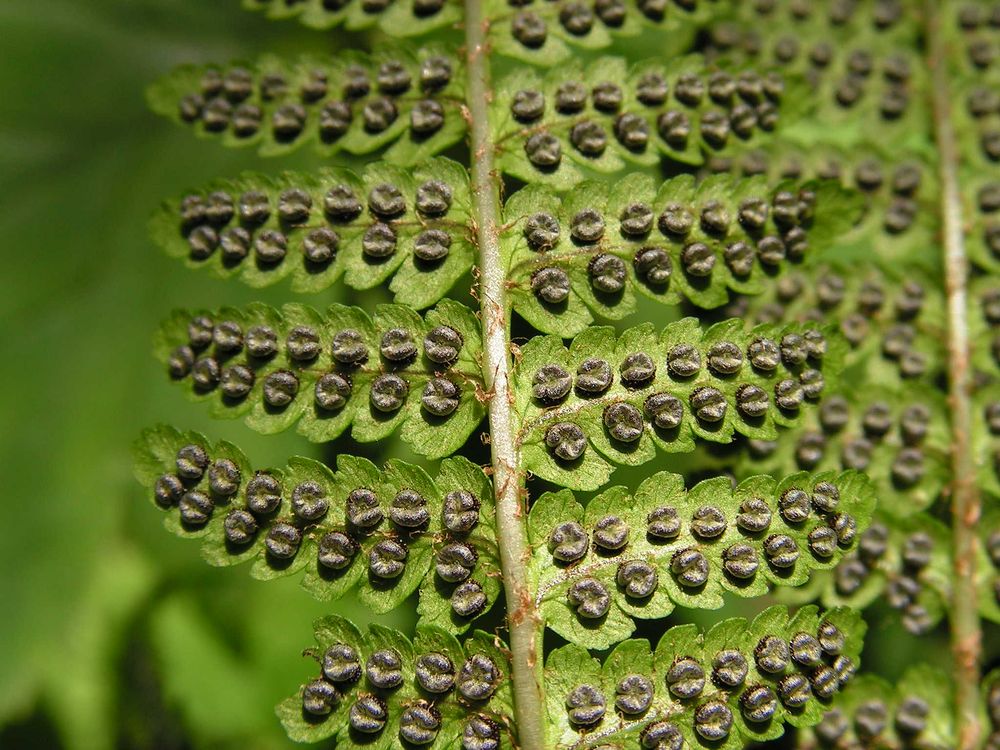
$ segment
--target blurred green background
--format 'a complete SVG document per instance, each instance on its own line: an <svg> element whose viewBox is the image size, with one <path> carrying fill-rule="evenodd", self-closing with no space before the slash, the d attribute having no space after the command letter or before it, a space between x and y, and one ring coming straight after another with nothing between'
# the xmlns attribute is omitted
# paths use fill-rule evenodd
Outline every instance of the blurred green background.
<svg viewBox="0 0 1000 750"><path fill-rule="evenodd" d="M0 409L1 501L6 521L0 546L0 748L289 748L272 709L312 671L300 651L312 642L311 622L325 607L300 591L294 579L265 585L250 581L245 568L216 570L201 562L196 547L163 532L159 516L131 477L131 444L143 427L165 420L239 443L254 461L276 463L309 447L294 436L261 439L236 423L210 423L203 409L188 403L169 384L151 355L151 334L173 306L214 306L260 298L280 301L283 290L262 294L193 274L161 255L146 238L146 222L160 200L211 180L247 169L308 165L310 153L262 164L250 151L226 151L146 112L144 87L177 64L250 57L266 51L321 51L331 38L241 11L234 0L6 0L0 3L0 215L3 267L0 273L0 318L3 346ZM364 619L351 603L335 607Z"/></svg>
<svg viewBox="0 0 1000 750"><path fill-rule="evenodd" d="M294 53L332 48L336 38L239 11L237 0L3 0L0 4L0 233L4 265L0 271L0 319L3 347L0 408L0 498L6 517L0 550L0 748L64 748L70 750L288 747L272 708L314 670L298 654L311 643L311 619L330 610L301 592L295 580L256 584L242 568L217 570L202 563L194 546L163 532L158 514L132 480L130 445L143 427L162 421L236 441L259 464L283 463L290 454L311 450L293 435L264 439L234 423L214 422L171 387L150 354L151 333L172 307L220 306L258 299L281 302L285 288L262 293L194 274L157 252L145 236L146 220L161 199L249 167L273 171L316 163L307 149L296 157L262 163L249 151L227 151L150 115L144 105L144 88L152 79L183 62L221 61L270 51ZM865 664L891 676L918 658L947 659L944 632L917 641L892 624L873 628ZM364 622L366 614L349 601L332 607ZM701 613L696 619L712 622L721 613Z"/></svg>

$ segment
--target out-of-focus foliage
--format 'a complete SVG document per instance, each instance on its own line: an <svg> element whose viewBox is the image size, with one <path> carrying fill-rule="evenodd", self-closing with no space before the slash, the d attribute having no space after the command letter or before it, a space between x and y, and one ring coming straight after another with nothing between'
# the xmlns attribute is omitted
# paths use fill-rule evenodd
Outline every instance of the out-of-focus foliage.
<svg viewBox="0 0 1000 750"><path fill-rule="evenodd" d="M325 39L294 24L269 24L226 3L195 0L34 0L8 0L0 4L0 86L4 102L0 109L0 233L3 237L0 325L6 354L0 372L6 395L0 401L0 448L5 472L1 501L7 525L0 548L0 597L6 613L0 620L0 747L68 749L217 747L290 748L272 708L309 666L288 659L310 636L309 624L325 607L301 595L293 581L255 587L241 572L207 569L181 540L164 537L157 518L137 502L129 443L142 426L164 419L204 429L210 421L200 408L179 401L143 343L168 308L200 300L222 305L280 299L191 274L159 253L146 238L147 222L159 199L247 166L247 155L193 140L147 111L143 90L158 74L180 63L245 56L262 49L322 54ZM241 441L255 461L277 461L304 449L295 438L264 441L242 434ZM235 424L211 426L213 437L235 437L246 431ZM365 612L349 601L343 609L364 622ZM307 163L300 157L281 161L282 167L301 168Z"/></svg>

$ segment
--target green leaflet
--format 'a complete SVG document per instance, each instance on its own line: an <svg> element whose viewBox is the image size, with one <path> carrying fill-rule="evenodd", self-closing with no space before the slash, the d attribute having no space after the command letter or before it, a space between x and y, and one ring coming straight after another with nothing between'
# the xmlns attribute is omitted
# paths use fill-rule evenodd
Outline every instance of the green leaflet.
<svg viewBox="0 0 1000 750"><path fill-rule="evenodd" d="M819 409L804 415L796 440L752 440L736 464L736 474L743 477L762 470L781 475L797 470L836 470L853 469L865 472L879 487L879 507L898 516L907 516L926 510L934 503L948 480L950 472L948 456L950 437L945 400L938 390L912 382L904 389L884 389L865 384L827 394Z"/></svg>
<svg viewBox="0 0 1000 750"><path fill-rule="evenodd" d="M298 431L314 442L330 441L352 426L351 436L362 443L380 440L400 429L402 438L421 454L435 459L449 455L462 446L481 421L480 329L473 313L464 305L445 299L422 316L402 305L377 305L371 317L362 309L335 304L322 313L301 305L287 304L279 310L259 304L204 313L178 311L160 327L155 349L173 381L183 385L193 399L210 401L213 416L244 417L247 424L264 435L280 432L298 423Z"/></svg>
<svg viewBox="0 0 1000 750"><path fill-rule="evenodd" d="M543 77L530 69L522 69L497 82L497 116L490 122L498 149L497 162L504 172L530 183L544 183L564 191L590 174L618 172L628 166L656 166L662 157L687 165L700 165L705 159L705 153L722 153L754 146L779 124L785 84L780 77L761 78L749 70L746 75L755 82L735 100L731 92L725 100L714 101L704 95L708 70L701 56L686 56L633 64L621 57L605 57L588 64L559 65Z"/></svg>
<svg viewBox="0 0 1000 750"><path fill-rule="evenodd" d="M426 160L414 169L404 169L380 162L369 165L361 175L345 169L322 168L315 174L284 173L279 179L251 173L232 181L220 181L164 205L151 222L151 234L170 256L183 259L190 268L205 269L222 278L235 277L256 288L290 277L293 292L319 292L342 278L354 289L370 289L391 278L390 287L398 303L421 309L437 302L472 267L475 250L469 239L470 201L466 168L455 162L440 158Z"/></svg>
<svg viewBox="0 0 1000 750"><path fill-rule="evenodd" d="M327 29L342 26L350 30L363 30L375 27L388 34L399 37L420 36L449 26L460 20L462 13L462 4L460 0L302 0L292 3L282 0L243 0L243 7L249 10L265 12L269 18L280 19L295 17L303 24L318 29Z"/></svg>
<svg viewBox="0 0 1000 750"><path fill-rule="evenodd" d="M728 479L720 477L704 481L685 491L682 475L659 472L643 482L632 496L624 487L608 488L582 507L568 490L544 494L534 503L529 518L529 536L533 550L532 569L537 585L537 598L547 625L572 643L589 648L605 649L633 634L633 619L661 619L678 606L710 609L722 607L724 590L745 597L762 596L773 586L800 586L813 570L829 569L857 546L857 536L867 527L875 505L875 490L864 476L855 472L796 473L779 480L766 476L750 477L733 488ZM586 604L598 599L604 598L596 612Z"/></svg>
<svg viewBox="0 0 1000 750"><path fill-rule="evenodd" d="M979 601L980 614L985 618L1000 624L1000 510L995 503L988 504L978 527L980 531L980 546L978 550L977 569L980 584Z"/></svg>
<svg viewBox="0 0 1000 750"><path fill-rule="evenodd" d="M764 177L737 180L727 175L712 176L700 182L686 174L658 184L649 176L633 174L612 185L586 181L562 198L541 187L529 186L514 195L504 208L506 230L502 236L514 309L537 329L567 336L584 330L595 318L619 319L636 311L637 296L673 305L684 300L700 308L716 308L726 303L731 293L756 294L769 288L769 279L834 244L852 226L860 208L857 194L842 190L831 182L783 183L772 189Z"/></svg>
<svg viewBox="0 0 1000 750"><path fill-rule="evenodd" d="M987 3L975 4L971 3L943 16L943 31L955 52L947 61L952 74L954 105L952 109L961 159L960 178L963 195L963 213L970 225L966 234L966 248L970 260L982 270L995 274L1000 268L1000 186L994 177L1000 157L1000 112L997 108L996 91L1000 81L1000 67L997 63L995 51L1000 35L995 25L990 25L989 16L991 8Z"/></svg>
<svg viewBox="0 0 1000 750"><path fill-rule="evenodd" d="M456 748L468 726L483 727L505 748L511 747L506 725L512 712L508 662L501 644L489 635L478 630L461 645L450 633L432 626L418 625L412 643L404 634L373 624L365 634L344 618L330 615L313 623L317 646L304 652L319 662L318 677L278 705L276 711L289 736L297 742L315 742L336 736L338 746L351 747L393 748L415 744L432 748ZM420 736L420 742L405 742Z"/></svg>
<svg viewBox="0 0 1000 750"><path fill-rule="evenodd" d="M588 748L602 746L651 747L679 735L688 747L734 748L782 736L785 723L802 728L819 723L829 698L807 697L804 703L794 707L802 684L834 694L851 681L858 662L865 626L857 612L840 608L821 613L811 605L793 614L783 607L770 607L751 621L741 618L722 620L702 635L693 624L670 628L653 650L646 640L624 641L601 663L575 643L552 651L546 662L547 706L549 725L548 748ZM646 710L622 717L619 700L636 696L634 674L646 678L651 698ZM754 707L767 706L764 721L751 721ZM725 667L731 686L719 682L720 667ZM763 668L782 664L778 673ZM585 725L578 719L598 719Z"/></svg>
<svg viewBox="0 0 1000 750"><path fill-rule="evenodd" d="M916 271L896 276L867 263L839 263L800 270L778 278L760 295L738 299L722 311L725 315L747 317L760 323L801 322L835 319L850 348L845 358L846 377L858 384L878 383L880 390L903 390L915 381L919 385L932 385L945 369L946 313L944 295L935 276Z"/></svg>
<svg viewBox="0 0 1000 750"><path fill-rule="evenodd" d="M643 0L597 3L592 10L587 4L564 1L531 5L504 0L484 0L484 15L490 18L490 40L492 48L502 55L541 67L549 67L595 50L605 49L613 45L635 45L642 34L657 39L658 45L646 45L668 58L680 54L689 47L699 26L707 21L721 4L718 0L685 0L670 2Z"/></svg>
<svg viewBox="0 0 1000 750"><path fill-rule="evenodd" d="M971 354L973 367L980 373L980 379L989 382L995 381L1000 374L1000 284L994 276L984 276L974 280L969 291L968 323L970 339L980 344L972 348Z"/></svg>
<svg viewBox="0 0 1000 750"><path fill-rule="evenodd" d="M688 318L668 325L658 334L650 323L623 331L616 339L613 329L593 326L574 338L567 350L557 336L536 337L523 348L515 373L516 408L522 420L518 435L527 470L547 480L572 489L595 490L606 482L616 464L637 465L652 460L658 449L669 452L693 451L696 440L728 444L736 434L767 440L776 439L778 427L794 425L838 375L843 343L826 335L820 328L794 325L789 327L761 326L748 331L740 320L729 320L704 330L694 318Z"/></svg>
<svg viewBox="0 0 1000 750"><path fill-rule="evenodd" d="M764 174L772 183L780 179L836 179L844 188L856 190L863 196L864 212L854 228L844 232L822 252L811 252L806 260L806 265L829 264L846 271L861 265L876 264L890 274L899 272L899 263L905 263L911 270L919 268L934 279L940 274L941 257L925 250L934 241L939 223L938 197L932 162L920 152L899 152L871 144L861 144L847 148L818 144L801 147L783 140L730 158L714 158L706 164L709 171L730 173L748 177Z"/></svg>
<svg viewBox="0 0 1000 750"><path fill-rule="evenodd" d="M893 144L893 149L930 151L932 139L926 93L930 81L924 62L914 47L921 30L919 13L903 10L903 5L869 3L856 10L824 12L825 6L799 13L788 2L764 5L738 3L732 16L721 19L712 32L713 45L708 52L722 67L756 65L786 77L803 79L809 88L801 90L798 104L804 116L782 135L808 145L818 141L848 146L871 141Z"/></svg>
<svg viewBox="0 0 1000 750"><path fill-rule="evenodd" d="M252 561L251 575L262 580L303 572L303 586L319 600L337 599L355 588L362 602L374 612L385 613L399 606L419 587L421 622L459 634L494 603L499 593L499 565L490 486L481 469L462 457L445 458L434 480L418 467L393 460L380 469L366 459L340 455L336 472L310 458L292 457L285 468L254 470L244 454L230 442L209 443L205 437L162 426L145 431L136 445L136 475L158 508L167 512L164 525L178 536L202 540L202 557L218 567ZM457 545L472 552L464 570L456 570L454 553L448 551ZM441 579L442 563L449 564L447 581Z"/></svg>
<svg viewBox="0 0 1000 750"><path fill-rule="evenodd" d="M931 748L949 748L955 746L956 736L951 705L952 687L950 676L924 663L909 668L895 685L875 675L865 674L858 677L834 700L831 708L816 727L799 735L796 748L816 747L817 739L820 747L848 746L876 742L881 746L890 747L911 746Z"/></svg>
<svg viewBox="0 0 1000 750"><path fill-rule="evenodd" d="M888 515L880 506L870 526L861 536L857 548L844 558L832 572L819 574L799 592L781 592L787 601L799 601L820 598L825 606L848 606L863 609L879 599L898 611L904 627L914 634L928 633L946 613L946 603L951 593L952 565L950 560L951 534L947 526L923 513L903 518Z"/></svg>
<svg viewBox="0 0 1000 750"><path fill-rule="evenodd" d="M268 55L251 64L234 63L228 66L182 67L150 88L147 96L154 111L193 128L200 137L220 137L227 146L256 145L264 155L284 154L310 141L326 156L340 151L365 155L385 148L385 158L399 165L415 165L462 139L466 126L460 112L464 96L464 71L453 52L430 46L412 50L400 44L369 54L348 51L331 58L290 61Z"/></svg>

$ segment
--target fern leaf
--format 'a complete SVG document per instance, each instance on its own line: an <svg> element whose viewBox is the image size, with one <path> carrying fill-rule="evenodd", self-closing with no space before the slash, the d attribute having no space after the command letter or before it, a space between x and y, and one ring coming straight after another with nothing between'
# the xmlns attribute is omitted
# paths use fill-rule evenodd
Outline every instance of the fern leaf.
<svg viewBox="0 0 1000 750"><path fill-rule="evenodd" d="M480 737L510 746L506 726L513 711L509 680L510 667L504 651L494 637L479 630L461 644L451 634L436 627L418 626L412 642L402 633L374 624L364 633L344 618L331 615L314 622L316 645L304 653L319 662L318 676L278 705L277 713L292 740L312 743L335 736L342 747L395 747L410 746L457 747L464 737Z"/></svg>
<svg viewBox="0 0 1000 750"><path fill-rule="evenodd" d="M502 240L508 260L509 287L515 310L537 329L566 336L581 332L597 317L619 319L635 311L638 297L672 305L684 300L700 308L715 308L725 303L731 293L753 294L769 288L768 279L815 253L821 253L849 228L858 214L857 195L845 192L831 183L780 184L772 190L762 178L737 181L723 174L697 183L691 176L679 176L657 186L651 177L631 174L614 185L587 181L562 198L541 187L529 186L515 194L504 206L505 231Z"/></svg>
<svg viewBox="0 0 1000 750"><path fill-rule="evenodd" d="M902 4L868 3L852 12L850 18L832 18L825 5L811 7L789 3L737 3L735 13L710 32L714 44L708 54L724 67L754 65L764 71L805 80L808 88L803 97L807 115L782 136L808 144L819 142L847 147L872 140L893 144L893 150L929 150L932 138L926 92L930 85L926 67L914 44L920 32L918 12L904 12Z"/></svg>
<svg viewBox="0 0 1000 750"><path fill-rule="evenodd" d="M171 379L184 387L193 399L210 401L215 417L243 417L249 426L265 435L283 431L298 422L298 431L314 442L330 441L352 426L352 437L361 442L381 441L400 428L401 437L419 453L432 458L446 457L460 448L481 420L484 411L478 396L483 387L479 361L481 345L479 325L470 309L446 299L422 316L401 305L377 305L371 318L362 309L333 304L324 314L302 305L284 305L280 310L259 304L204 313L177 311L161 328L155 348Z"/></svg>
<svg viewBox="0 0 1000 750"><path fill-rule="evenodd" d="M162 426L145 431L136 445L136 475L157 507L165 512L164 526L180 537L200 540L203 557L212 565L227 566L250 562L253 577L265 580L303 572L303 587L319 600L338 599L353 591L370 610L382 614L396 608L420 588L420 621L459 634L495 603L500 587L491 488L481 469L460 456L444 460L434 480L418 467L393 460L380 469L365 459L341 455L336 472L309 458L292 457L284 468L255 470L238 447L223 441L213 445L202 435Z"/></svg>
<svg viewBox="0 0 1000 750"><path fill-rule="evenodd" d="M433 46L410 49L400 45L370 54L347 52L325 59L304 59L294 62L271 56L249 64L235 63L228 66L182 67L149 89L148 98L153 110L193 129L201 137L218 137L228 146L256 145L263 155L282 155L309 141L327 155L342 151L353 154L369 154L386 148L386 158L403 165L415 165L462 139L466 126L460 112L464 96L464 71L453 52Z"/></svg>
<svg viewBox="0 0 1000 750"><path fill-rule="evenodd" d="M843 345L818 328L761 326L748 331L740 320L728 320L703 331L693 317L670 324L658 334L650 323L628 329L616 338L613 329L593 326L574 338L568 350L556 336L536 337L524 347L514 376L521 424L518 436L526 468L540 477L571 489L590 490L599 488L609 477L615 464L637 465L653 459L657 448L669 452L691 451L696 440L728 444L736 434L763 439L775 439L778 427L796 424L838 374Z"/></svg>
<svg viewBox="0 0 1000 750"><path fill-rule="evenodd" d="M617 43L642 44L644 33L649 52L657 52L667 59L683 52L691 45L700 24L705 23L722 3L717 0L616 0L595 3L592 9L589 4L567 0L532 5L514 0L485 0L485 15L490 16L490 41L493 48L500 54L541 67L548 67L594 50L604 49ZM651 36L656 42L655 46L647 44Z"/></svg>
<svg viewBox="0 0 1000 750"><path fill-rule="evenodd" d="M857 612L840 608L820 614L816 607L804 607L793 614L783 607L771 607L750 621L739 617L722 621L703 634L693 624L670 628L653 650L645 639L623 642L600 663L575 643L552 651L546 662L547 705L549 724L548 747L577 749L616 746L666 747L717 747L734 748L782 736L785 723L799 728L814 725L823 717L824 704L852 681L858 663L865 626Z"/></svg>
<svg viewBox="0 0 1000 750"><path fill-rule="evenodd" d="M564 190L591 173L615 173L630 165L655 166L662 157L681 164L698 165L704 161L704 153L724 153L735 144L744 149L758 143L762 134L777 128L784 101L784 80L776 77L762 77L749 70L738 77L723 73L712 74L701 57L678 57L667 63L652 61L633 65L618 57L601 58L587 65L558 66L544 76L525 68L497 82L497 116L491 126L498 149L497 162L505 172L530 183L547 183Z"/></svg>
<svg viewBox="0 0 1000 750"><path fill-rule="evenodd" d="M1000 66L997 62L996 46L1000 38L995 25L990 26L989 5L969 4L956 8L955 12L944 14L943 32L955 52L948 60L954 86L953 112L962 158L961 182L965 201L964 210L970 224L965 237L969 259L980 268L994 275L1000 268L1000 184L995 177L1000 156L1000 111L997 100L997 89L1000 84Z"/></svg>
<svg viewBox="0 0 1000 750"><path fill-rule="evenodd" d="M988 504L979 525L980 537L979 556L977 562L977 571L979 578L979 610L982 617L996 623L1000 623L1000 510L996 503Z"/></svg>
<svg viewBox="0 0 1000 750"><path fill-rule="evenodd" d="M895 685L875 675L865 674L858 677L833 701L833 706L813 730L802 733L795 747L804 748L816 747L825 748L875 745L886 747L903 747L948 748L956 746L956 734L951 706L953 689L950 678L942 671L926 664L909 667Z"/></svg>
<svg viewBox="0 0 1000 750"><path fill-rule="evenodd" d="M869 475L879 488L880 506L893 514L907 515L923 511L932 505L949 479L948 455L950 440L944 399L938 391L912 384L902 391L869 388L867 392L845 391L828 395L818 410L805 416L795 441L755 441L750 444L748 453L739 463L737 473L741 475L763 470L780 474L795 470L860 470Z"/></svg>
<svg viewBox="0 0 1000 750"><path fill-rule="evenodd" d="M744 597L762 596L773 586L798 586L807 581L812 570L829 569L857 545L857 537L867 526L876 502L874 489L864 476L854 472L796 473L779 481L769 476L751 477L734 488L724 476L704 481L687 491L681 475L660 472L645 480L632 495L623 486L605 490L583 507L568 490L543 495L534 503L529 518L529 534L538 601L547 625L572 643L588 648L605 649L633 634L633 619L662 619L677 606L711 609L721 608L725 591Z"/></svg>
<svg viewBox="0 0 1000 750"><path fill-rule="evenodd" d="M951 591L950 531L945 525L924 513L902 518L890 515L883 510L880 506L869 528L861 534L857 549L848 554L831 573L819 573L802 592L801 598L795 591L783 591L782 595L789 601L819 597L825 606L849 606L862 609L877 601L886 603L899 613L904 627L915 635L927 634L942 619Z"/></svg>
<svg viewBox="0 0 1000 750"><path fill-rule="evenodd" d="M470 201L466 169L451 160L436 158L409 170L379 162L369 165L361 175L345 169L321 169L314 175L287 173L276 179L249 173L234 181L220 181L164 205L152 221L151 234L169 255L222 278L236 277L255 288L290 277L294 292L316 292L328 287L341 278L354 289L370 289L389 279L397 303L421 309L438 302L471 268L475 251L469 239Z"/></svg>
<svg viewBox="0 0 1000 750"><path fill-rule="evenodd" d="M908 268L897 278L869 264L856 263L804 269L779 277L760 295L740 298L723 310L723 315L744 317L759 323L777 324L782 323L838 320L840 331L851 347L844 361L853 382L875 382L881 390L906 389L912 381L921 384L933 384L943 373L945 366L945 300L940 284L932 277Z"/></svg>
<svg viewBox="0 0 1000 750"><path fill-rule="evenodd" d="M935 240L939 227L937 186L927 156L918 152L901 152L867 144L859 144L847 149L821 144L800 147L785 139L769 142L768 146L730 157L716 156L706 161L706 170L711 173L728 173L751 177L764 174L772 185L781 179L792 180L834 179L847 189L857 190L864 198L864 213L854 228L842 233L826 252L812 252L808 257L809 266L823 262L847 271L861 265L879 264L887 273L898 273L900 263L938 279L941 272L941 254L925 252Z"/></svg>
<svg viewBox="0 0 1000 750"><path fill-rule="evenodd" d="M366 30L374 27L394 37L412 37L424 35L454 24L460 20L462 3L457 0L243 0L243 6L249 10L263 12L273 19L297 18L304 25L318 29L328 29L341 26L350 30Z"/></svg>

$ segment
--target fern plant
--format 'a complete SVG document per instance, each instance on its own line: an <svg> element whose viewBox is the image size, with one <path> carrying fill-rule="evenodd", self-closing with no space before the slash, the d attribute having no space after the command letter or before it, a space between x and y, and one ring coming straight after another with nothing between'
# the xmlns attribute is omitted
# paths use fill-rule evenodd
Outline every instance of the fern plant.
<svg viewBox="0 0 1000 750"><path fill-rule="evenodd" d="M331 465L293 456L283 468L254 468L238 447L166 426L152 428L139 441L137 472L174 533L201 540L203 556L215 566L246 562L257 579L300 573L305 589L324 601L354 593L374 614L414 605L419 621L413 635L332 615L315 623L316 676L277 708L290 738L344 746L464 748L733 747L779 738L790 725L798 747L998 747L996 676L981 681L981 617L1000 621L996 370L1000 348L989 341L1000 319L998 194L1000 9L990 0L919 4L894 0L598 0L594 3L478 0L245 0L246 7L322 29L345 27L359 42L326 58L277 59L180 69L149 89L152 107L203 136L277 156L307 143L326 159L310 174L237 175L168 201L151 222L154 239L186 265L257 287L282 282L303 296L346 283L362 306L289 304L174 312L157 333L155 349L170 379L219 417L237 417L267 435L292 427L315 444L339 437L383 446L397 434L425 462L372 461L341 453ZM856 678L866 624L860 611L882 595L917 636L950 615L952 675L918 664L894 687L872 673ZM664 624L676 608L718 610L729 597L769 597L785 602L708 628ZM491 448L487 467L472 462L476 432ZM502 611L504 626L492 635L476 627ZM377 305L370 291L384 286L395 302ZM610 486L617 469L634 484Z"/></svg>

